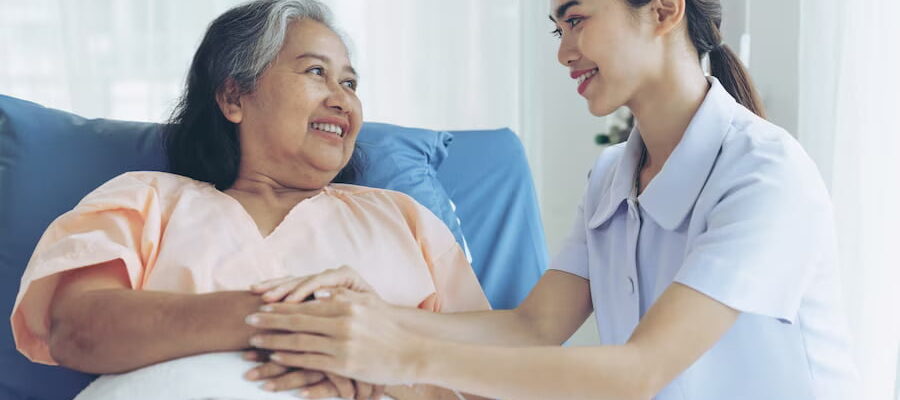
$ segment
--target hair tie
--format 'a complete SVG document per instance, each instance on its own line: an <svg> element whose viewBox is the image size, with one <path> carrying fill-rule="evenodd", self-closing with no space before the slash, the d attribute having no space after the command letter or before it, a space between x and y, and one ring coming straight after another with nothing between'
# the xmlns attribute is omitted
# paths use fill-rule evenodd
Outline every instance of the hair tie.
<svg viewBox="0 0 900 400"><path fill-rule="evenodd" d="M713 51L722 49L726 45L724 41L724 39L722 39L713 47Z"/></svg>

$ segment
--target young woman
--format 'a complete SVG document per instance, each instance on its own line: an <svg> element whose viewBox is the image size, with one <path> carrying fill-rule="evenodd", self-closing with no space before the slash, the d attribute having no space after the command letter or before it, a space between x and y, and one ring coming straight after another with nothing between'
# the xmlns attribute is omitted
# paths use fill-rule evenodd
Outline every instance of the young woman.
<svg viewBox="0 0 900 400"><path fill-rule="evenodd" d="M344 270L257 287L302 298L315 290L320 301L297 304L273 304L247 319L257 328L280 329L284 333L256 335L250 342L258 348L276 350L271 358L282 365L327 370L378 383L427 382L498 398L535 399L853 399L856 378L842 312L829 196L811 160L787 132L767 122L749 76L720 36L721 6L717 0L551 0L551 16L560 38L559 61L569 69L592 114L603 116L625 105L635 114L637 125L626 144L606 149L593 168L569 238L529 297L515 310L438 315L387 305L370 291L320 288L364 286L359 277ZM604 344L587 348L558 348L594 310ZM712 77L705 76L701 60L708 56Z"/></svg>

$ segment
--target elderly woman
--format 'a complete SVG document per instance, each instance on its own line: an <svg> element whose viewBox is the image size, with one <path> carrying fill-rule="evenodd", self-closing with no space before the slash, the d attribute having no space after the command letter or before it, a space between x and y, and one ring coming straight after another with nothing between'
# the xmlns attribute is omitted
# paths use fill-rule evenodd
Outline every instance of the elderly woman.
<svg viewBox="0 0 900 400"><path fill-rule="evenodd" d="M351 158L362 118L356 75L343 42L332 26L326 8L313 0L258 0L229 10L210 25L191 65L184 96L167 131L167 150L173 173L135 172L120 175L90 193L76 207L53 222L41 239L24 274L11 321L18 349L33 361L99 374L120 373L192 355L250 349L250 337L262 332L247 325L244 319L267 302L302 302L290 295L289 276L304 276L351 264L379 295L395 304L437 311L487 310L488 304L467 261L448 229L430 212L405 195L390 191L332 183ZM249 379L266 381L265 390L303 388L308 397L380 398L380 388L316 371L289 369L259 355L260 366L246 373ZM434 399L441 390L403 387L387 392L398 398L417 393Z"/></svg>

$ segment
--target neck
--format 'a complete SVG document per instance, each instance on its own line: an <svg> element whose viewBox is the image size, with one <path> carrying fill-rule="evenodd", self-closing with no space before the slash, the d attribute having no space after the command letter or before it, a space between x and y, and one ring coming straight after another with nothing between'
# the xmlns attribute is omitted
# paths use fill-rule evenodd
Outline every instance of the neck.
<svg viewBox="0 0 900 400"><path fill-rule="evenodd" d="M298 188L287 186L268 176L260 173L245 173L241 172L232 186L224 192L239 200L244 199L251 198L257 201L261 201L275 207L284 207L289 208L298 203L319 194L323 188Z"/></svg>
<svg viewBox="0 0 900 400"><path fill-rule="evenodd" d="M698 62L691 60L681 60L665 65L658 76L648 81L627 105L633 113L642 138L647 150L647 158L644 168L655 170L660 170L683 136L691 120L706 96L709 85ZM686 57L673 57L669 59L683 59Z"/></svg>

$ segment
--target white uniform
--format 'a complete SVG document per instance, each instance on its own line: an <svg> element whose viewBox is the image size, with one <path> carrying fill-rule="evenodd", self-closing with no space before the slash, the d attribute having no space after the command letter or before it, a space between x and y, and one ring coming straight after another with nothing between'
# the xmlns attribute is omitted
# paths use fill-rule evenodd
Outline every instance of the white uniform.
<svg viewBox="0 0 900 400"><path fill-rule="evenodd" d="M758 400L853 399L858 379L852 357L841 300L833 217L828 194L815 166L797 142L785 131L765 121L737 103L713 77L710 90L679 143L661 170L640 195L635 197L634 178L644 145L637 128L626 143L606 149L594 165L572 232L550 267L589 279L597 322L604 344L625 344L645 312L672 282L682 283L742 313L736 323L713 348L659 393L656 400Z"/></svg>

